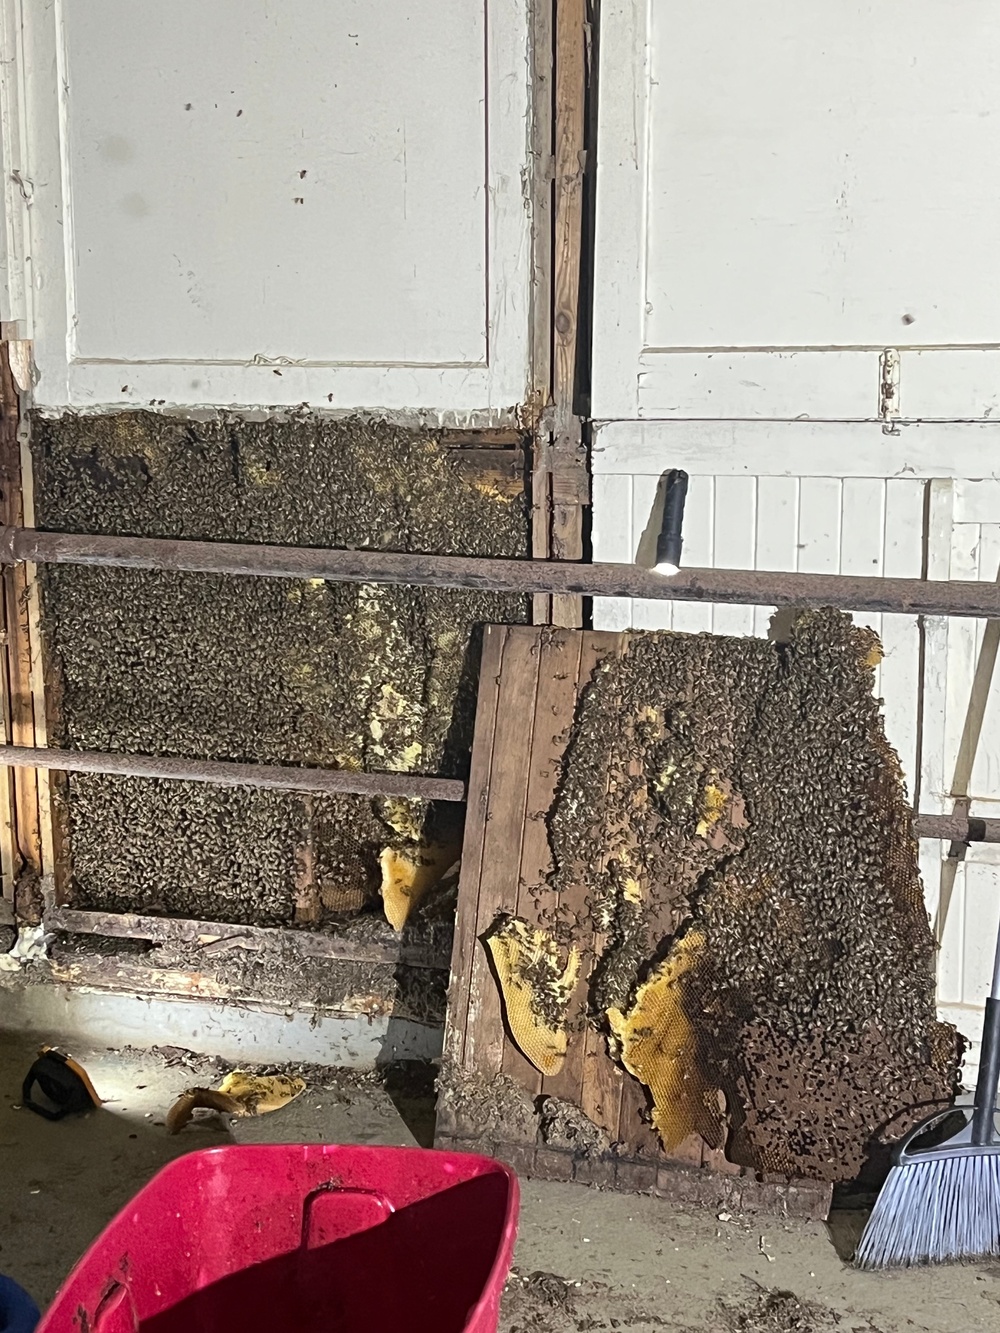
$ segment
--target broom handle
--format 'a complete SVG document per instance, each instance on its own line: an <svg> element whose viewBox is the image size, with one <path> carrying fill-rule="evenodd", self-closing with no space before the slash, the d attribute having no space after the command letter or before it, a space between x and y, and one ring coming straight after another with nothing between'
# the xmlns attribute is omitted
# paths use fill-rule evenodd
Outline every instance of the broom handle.
<svg viewBox="0 0 1000 1333"><path fill-rule="evenodd" d="M980 1059L972 1123L972 1142L980 1146L993 1143L995 1135L995 1110L1000 1072L1000 933L998 937L990 996L986 1001Z"/></svg>

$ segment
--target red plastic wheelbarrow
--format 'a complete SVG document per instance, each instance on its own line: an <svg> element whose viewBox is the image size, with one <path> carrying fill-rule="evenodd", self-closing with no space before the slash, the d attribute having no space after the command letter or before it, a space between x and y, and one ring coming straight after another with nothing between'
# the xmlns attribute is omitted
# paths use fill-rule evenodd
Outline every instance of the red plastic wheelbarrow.
<svg viewBox="0 0 1000 1333"><path fill-rule="evenodd" d="M182 1157L160 1172L110 1224L71 1273L36 1333L333 1333L496 1333L501 1292L511 1263L517 1224L519 1192L516 1177L504 1166L486 1158L418 1149L282 1145L222 1147Z"/></svg>

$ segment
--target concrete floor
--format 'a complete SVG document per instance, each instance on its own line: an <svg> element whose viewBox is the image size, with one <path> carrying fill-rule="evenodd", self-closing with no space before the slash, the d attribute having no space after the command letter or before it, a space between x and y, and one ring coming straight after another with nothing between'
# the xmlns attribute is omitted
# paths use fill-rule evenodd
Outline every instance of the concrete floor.
<svg viewBox="0 0 1000 1333"><path fill-rule="evenodd" d="M1000 1263L884 1276L857 1274L842 1261L827 1226L746 1219L685 1210L660 1200L599 1193L582 1187L524 1182L522 1216L514 1273L508 1286L501 1326L503 1333L581 1333L585 1330L674 1330L679 1333L972 1333L1000 1328ZM227 1126L214 1119L192 1125L175 1138L167 1137L161 1121L174 1096L186 1087L219 1077L217 1071L192 1063L170 1064L154 1053L77 1050L105 1104L102 1110L54 1125L16 1107L22 1078L34 1055L34 1044L0 1033L0 1268L25 1286L43 1306L96 1233L160 1166L181 1153L220 1142L317 1141L399 1144L427 1141L428 1106L362 1075L330 1072L313 1077L308 1093L280 1112ZM845 1249L858 1219L842 1216L834 1227L836 1241Z"/></svg>

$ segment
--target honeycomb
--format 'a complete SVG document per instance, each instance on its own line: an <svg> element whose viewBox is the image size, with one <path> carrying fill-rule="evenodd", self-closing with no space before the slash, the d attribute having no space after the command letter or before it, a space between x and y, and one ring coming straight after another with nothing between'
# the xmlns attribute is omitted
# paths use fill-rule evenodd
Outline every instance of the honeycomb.
<svg viewBox="0 0 1000 1333"><path fill-rule="evenodd" d="M707 1085L698 1051L698 1033L686 1009L683 978L703 965L705 938L701 931L691 930L674 944L667 957L638 988L632 1008L627 1015L615 1008L608 1012L609 1025L625 1069L648 1087L652 1097L652 1121L667 1152L675 1148L693 1133L697 1132L713 1147L721 1146L722 1126L718 1089Z"/></svg>
<svg viewBox="0 0 1000 1333"><path fill-rule="evenodd" d="M486 943L493 961L510 1033L522 1053L542 1074L555 1075L562 1067L568 1046L567 1017L569 1002L577 983L582 958L576 948L571 948L564 963L558 947L552 936L517 917L502 917L487 936Z"/></svg>
<svg viewBox="0 0 1000 1333"><path fill-rule="evenodd" d="M402 931L412 911L419 906L429 892L458 860L461 850L460 844L444 845L433 843L406 850L384 848L380 860L382 873L381 894L386 918L395 930Z"/></svg>

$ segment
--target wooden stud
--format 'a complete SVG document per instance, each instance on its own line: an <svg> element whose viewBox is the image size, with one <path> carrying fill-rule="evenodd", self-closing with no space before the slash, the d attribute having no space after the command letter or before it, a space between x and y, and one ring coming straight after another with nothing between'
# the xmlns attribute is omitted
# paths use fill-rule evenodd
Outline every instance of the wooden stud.
<svg viewBox="0 0 1000 1333"><path fill-rule="evenodd" d="M19 417L17 388L11 372L7 344L0 344L0 513L6 518L8 513L15 512L10 507L16 479L11 475L13 459L17 456L16 445ZM13 904L16 878L20 865L17 841L13 776L8 769L0 775L0 902L4 909L4 924L13 919ZM5 593L0 599L0 622L2 626L3 644L0 654L0 719L2 723L4 743L11 743L13 725L10 654L13 631L8 615L8 601Z"/></svg>
<svg viewBox="0 0 1000 1333"><path fill-rule="evenodd" d="M583 954L580 980L571 1002L568 1018L571 1036L565 1064L559 1074L543 1079L543 1092L582 1105L585 1070L592 1070L595 1062L585 1060L589 1044L590 1025L587 1021L589 980L595 957L593 931L585 932L576 940ZM581 642L578 670L573 689L573 712L567 724L562 746L563 754L569 741L569 730L580 696L590 683L595 668L602 659L617 650L622 637L614 633L591 633L573 635ZM582 880L560 893L555 911L558 919L566 921L586 921L589 911L589 884Z"/></svg>
<svg viewBox="0 0 1000 1333"><path fill-rule="evenodd" d="M532 9L532 159L533 163L532 218L532 399L540 405L552 406L553 186L554 94L554 0L536 0ZM551 500L550 493L550 428L544 411L532 411L533 443L531 485L531 548L534 559L548 559L550 555ZM551 623L552 599L548 593L535 593L532 602L532 619L535 624Z"/></svg>
<svg viewBox="0 0 1000 1333"><path fill-rule="evenodd" d="M31 746L35 745L35 726L31 636L29 606L31 596L29 578L33 581L33 568L29 563L5 567L3 575L4 618L9 714L9 737L12 744ZM20 428L20 397L10 366L8 346L0 346L0 490L0 509L4 523L22 527L25 523ZM11 774L13 845L13 873L18 886L32 880L41 887L43 870L38 777L34 769L24 769Z"/></svg>
<svg viewBox="0 0 1000 1333"><path fill-rule="evenodd" d="M80 910L67 908L52 908L45 915L45 925L51 931L135 940L147 940L154 944L183 944L218 953L223 944L254 951L277 944L303 957L349 962L402 964L442 971L447 968L447 958L437 944L403 943L387 924L381 937L360 943L343 936L324 932L243 925L221 922Z"/></svg>
<svg viewBox="0 0 1000 1333"><path fill-rule="evenodd" d="M539 641L539 670L527 780L526 809L517 890L516 914L533 924L547 924L558 902L548 883L553 867L547 821L561 774L561 764L575 710L582 636L567 630L542 631ZM542 1076L509 1038L504 1047L503 1071L534 1095L542 1090Z"/></svg>
<svg viewBox="0 0 1000 1333"><path fill-rule="evenodd" d="M466 1038L470 1013L473 961L478 943L476 937L480 883L482 875L486 824L490 801L493 755L504 648L508 630L501 626L487 626L484 631L477 707L468 791L467 808L453 945L443 1048L445 1061L457 1069L466 1065Z"/></svg>
<svg viewBox="0 0 1000 1333"><path fill-rule="evenodd" d="M517 873L511 869L520 865L526 811L528 763L539 673L538 633L525 626L509 629L500 669L499 700L492 746L492 770L488 793L489 809L483 836L482 867L479 882L476 939L471 962L469 1013L465 1047L465 1068L488 1077L502 1071L505 1036L501 997L482 938L502 913L513 913L517 900Z"/></svg>
<svg viewBox="0 0 1000 1333"><path fill-rule="evenodd" d="M42 882L48 901L63 903L68 894L69 874L68 863L54 816L53 801L55 790L69 786L65 776L40 767L36 775ZM37 567L29 562L25 567L27 624L30 661L29 677L34 725L34 745L44 749L48 746L49 724L49 703L45 657L41 625L42 621L41 593ZM34 480L27 421L23 421L19 430L21 487L23 520L26 526L35 526Z"/></svg>
<svg viewBox="0 0 1000 1333"><path fill-rule="evenodd" d="M561 560L580 560L583 555L583 511L586 469L581 423L577 408L583 230L584 224L584 179L586 167L587 23L586 0L556 0L555 51L555 99L552 357L552 392L554 419L552 448L550 557ZM552 600L552 623L579 627L583 614L581 597L557 593Z"/></svg>

